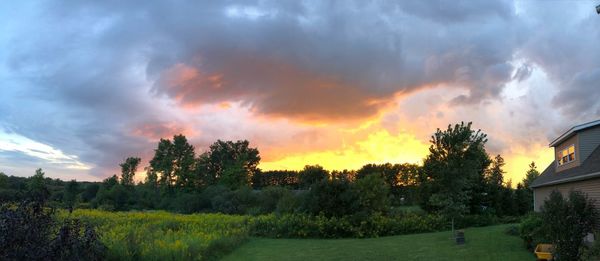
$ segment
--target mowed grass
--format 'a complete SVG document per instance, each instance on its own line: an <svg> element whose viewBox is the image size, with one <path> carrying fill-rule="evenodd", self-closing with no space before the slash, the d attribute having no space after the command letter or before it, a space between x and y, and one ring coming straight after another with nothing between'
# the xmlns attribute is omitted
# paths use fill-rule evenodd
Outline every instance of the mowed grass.
<svg viewBox="0 0 600 261"><path fill-rule="evenodd" d="M304 261L311 260L459 260L463 261L474 260L535 260L534 256L524 248L522 240L518 237L505 234L505 229L510 225L501 225L486 227L465 229L466 244L461 246L456 245L451 239L451 232L443 232L386 237L366 239L334 239L330 240L316 239L275 239L253 238L223 259L226 260L300 260Z"/></svg>

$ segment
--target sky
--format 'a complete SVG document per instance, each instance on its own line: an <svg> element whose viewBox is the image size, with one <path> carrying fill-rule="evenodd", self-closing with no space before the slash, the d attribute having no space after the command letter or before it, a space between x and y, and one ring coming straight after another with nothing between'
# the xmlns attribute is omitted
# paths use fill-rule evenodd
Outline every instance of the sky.
<svg viewBox="0 0 600 261"><path fill-rule="evenodd" d="M429 140L434 131L465 120L488 135L487 151L492 155L500 154L506 159L506 179L521 181L529 163L534 160L542 171L554 158L549 142L573 125L600 118L600 16L594 12L598 1L495 1L268 1L106 1L0 1L0 171L10 175L30 176L41 166L48 176L61 179L100 180L118 172L118 166L127 156L138 156L147 164L159 139L183 133L201 154L216 140L247 140L260 151L262 169L299 169L308 164L319 164L328 169L357 169L367 163L421 163L428 152Z"/></svg>

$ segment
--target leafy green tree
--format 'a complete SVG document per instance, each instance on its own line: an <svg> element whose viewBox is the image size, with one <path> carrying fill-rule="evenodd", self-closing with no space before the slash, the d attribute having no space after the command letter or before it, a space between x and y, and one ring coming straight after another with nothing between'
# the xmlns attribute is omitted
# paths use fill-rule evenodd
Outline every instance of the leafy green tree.
<svg viewBox="0 0 600 261"><path fill-rule="evenodd" d="M219 183L229 188L233 189L243 187L249 185L249 175L248 170L244 168L242 160L241 161L233 162L229 165L224 166L221 179Z"/></svg>
<svg viewBox="0 0 600 261"><path fill-rule="evenodd" d="M48 199L50 195L50 193L48 189L46 184L46 180L44 176L45 174L40 167L36 171L34 176L30 177L30 179L28 183L28 194L35 200L44 201Z"/></svg>
<svg viewBox="0 0 600 261"><path fill-rule="evenodd" d="M77 196L79 192L79 185L76 180L70 180L65 187L64 198L63 198L65 206L70 209L72 209L75 204Z"/></svg>
<svg viewBox="0 0 600 261"><path fill-rule="evenodd" d="M308 188L312 185L317 183L323 180L327 180L329 177L329 172L319 165L315 165L311 166L310 165L306 165L303 170L302 169L299 173L299 182L301 187L304 188Z"/></svg>
<svg viewBox="0 0 600 261"><path fill-rule="evenodd" d="M188 142L185 136L181 135L177 135L173 137L173 148L172 148L174 160L173 165L174 176L176 177L176 186L184 188L191 188L194 184L194 179L193 174L195 162L195 154L194 147L190 144Z"/></svg>
<svg viewBox="0 0 600 261"><path fill-rule="evenodd" d="M134 185L134 177L138 167L141 161L141 159L137 157L128 157L121 165L120 163L121 171L121 184L125 186L130 187Z"/></svg>
<svg viewBox="0 0 600 261"><path fill-rule="evenodd" d="M83 202L89 202L95 198L97 194L100 187L98 183L89 183L91 184L87 184L81 195L81 198Z"/></svg>
<svg viewBox="0 0 600 261"><path fill-rule="evenodd" d="M152 188L157 188L159 184L158 181L158 177L156 171L153 171L151 167L148 167L146 170L146 176L144 184L145 185Z"/></svg>
<svg viewBox="0 0 600 261"><path fill-rule="evenodd" d="M173 142L167 139L161 139L159 142L153 158L150 162L150 172L160 174L158 183L170 190L174 187L192 187L194 184L193 174L195 165L195 155L194 148L183 135L175 135L173 138Z"/></svg>
<svg viewBox="0 0 600 261"><path fill-rule="evenodd" d="M173 168L174 156L172 150L172 142L168 139L160 139L156 149L154 157L150 160L150 165L152 173L159 174L158 183L170 189L174 184L174 177Z"/></svg>
<svg viewBox="0 0 600 261"><path fill-rule="evenodd" d="M358 202L360 210L367 214L370 214L374 212L385 213L389 210L390 205L389 198L389 186L380 176L376 175L370 175L364 178L359 179L354 183L354 187L358 196Z"/></svg>
<svg viewBox="0 0 600 261"><path fill-rule="evenodd" d="M197 165L196 176L198 177L200 186L205 186L220 183L234 189L244 186L250 185L251 179L258 170L257 166L260 161L260 158L258 149L249 147L249 143L247 140L232 142L234 141L226 141L218 140L210 146L209 151L202 154L197 161Z"/></svg>
<svg viewBox="0 0 600 261"><path fill-rule="evenodd" d="M365 165L358 170L356 176L357 179L361 179L368 176L373 175L378 175L390 186L396 186L399 182L400 164L393 165L389 163L383 164L369 164Z"/></svg>
<svg viewBox="0 0 600 261"><path fill-rule="evenodd" d="M438 129L431 139L430 154L425 158L423 169L427 181L424 185L428 194L423 195L423 208L437 211L452 219L469 212L469 203L472 197L472 190L476 181L481 180L490 160L485 150L484 146L487 141L486 135L479 130L475 131L471 129L471 123L466 124L462 123L453 126L449 125L445 131Z"/></svg>

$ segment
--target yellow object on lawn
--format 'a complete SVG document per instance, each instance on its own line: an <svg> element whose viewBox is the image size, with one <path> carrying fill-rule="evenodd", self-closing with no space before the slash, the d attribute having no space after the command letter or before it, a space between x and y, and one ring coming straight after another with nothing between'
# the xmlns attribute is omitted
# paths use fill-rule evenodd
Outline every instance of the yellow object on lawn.
<svg viewBox="0 0 600 261"><path fill-rule="evenodd" d="M535 251L534 251L537 258L538 259L548 260L552 260L552 255L553 245L551 244L538 244L535 249Z"/></svg>

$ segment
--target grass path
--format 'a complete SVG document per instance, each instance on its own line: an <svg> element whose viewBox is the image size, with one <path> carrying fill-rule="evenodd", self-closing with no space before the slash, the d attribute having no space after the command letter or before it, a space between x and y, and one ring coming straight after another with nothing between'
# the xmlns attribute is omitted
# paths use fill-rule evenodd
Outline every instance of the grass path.
<svg viewBox="0 0 600 261"><path fill-rule="evenodd" d="M535 260L534 256L524 249L522 241L519 237L506 235L504 231L508 225L466 229L465 235L468 244L461 246L456 246L450 238L451 232L443 232L365 239L335 239L331 240L317 239L275 239L253 238L222 260L300 260L304 261L315 260L459 260L463 261L476 260L509 260L513 261L524 260Z"/></svg>

